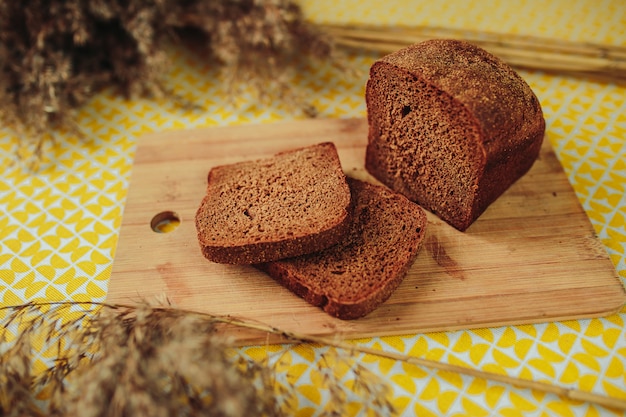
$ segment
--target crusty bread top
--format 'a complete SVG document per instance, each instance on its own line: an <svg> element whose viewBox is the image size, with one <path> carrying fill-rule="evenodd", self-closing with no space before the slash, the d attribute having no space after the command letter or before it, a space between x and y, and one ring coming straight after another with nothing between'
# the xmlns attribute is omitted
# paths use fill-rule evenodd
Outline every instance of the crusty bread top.
<svg viewBox="0 0 626 417"><path fill-rule="evenodd" d="M354 179L348 178L353 197L354 212L350 231L340 243L323 251L257 266L286 287L312 304L321 307L330 315L343 319L353 319L364 316L375 309L389 297L402 281L408 269L415 259L423 241L427 222L425 212L416 204L384 187Z"/></svg>
<svg viewBox="0 0 626 417"><path fill-rule="evenodd" d="M488 164L490 159L498 157L512 148L518 148L520 141L534 139L538 130L543 130L545 124L540 104L534 93L524 80L508 65L498 58L479 47L461 40L435 39L415 44L383 57L379 62L393 65L404 70L453 97L467 107L470 113L474 115L483 132L484 144Z"/></svg>
<svg viewBox="0 0 626 417"><path fill-rule="evenodd" d="M328 142L277 154L269 158L214 167L209 173L206 193L196 214L196 224L198 239L204 255L212 261L224 263L250 264L298 255L322 249L336 243L343 235L349 224L350 216L350 192L334 144Z"/></svg>
<svg viewBox="0 0 626 417"><path fill-rule="evenodd" d="M478 47L463 41L438 39L423 42L404 48L382 58L372 65L366 89L369 128L365 167L370 173L390 188L405 195L460 230L466 230L479 215L515 181L530 169L540 150L545 130L545 123L539 102L530 88L506 63Z"/></svg>

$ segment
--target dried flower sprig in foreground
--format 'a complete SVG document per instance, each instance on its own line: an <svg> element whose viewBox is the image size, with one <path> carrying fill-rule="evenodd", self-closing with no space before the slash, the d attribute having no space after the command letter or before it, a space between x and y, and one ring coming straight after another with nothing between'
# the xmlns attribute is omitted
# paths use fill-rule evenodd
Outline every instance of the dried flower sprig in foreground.
<svg viewBox="0 0 626 417"><path fill-rule="evenodd" d="M107 402L101 402L109 411L92 408L92 415L125 416L128 411L145 411L154 404L154 392L143 393L134 401L125 399L123 393L138 389L155 388L180 407L175 415L185 415L205 409L221 399L219 390L233 387L222 383L200 388L189 386L187 382L197 380L183 376L187 366L201 366L200 370L192 371L191 376L204 372L218 376L222 365L215 365L212 360L198 362L182 359L183 370L178 367L178 360L182 355L227 361L228 373L235 369L245 378L240 382L251 384L256 394L254 407L271 409L266 415L286 415L299 407L290 375L283 375L283 384L278 376L282 358L280 354L274 362L258 363L237 355L216 331L223 325L277 335L293 343L312 343L337 349L345 354L340 356L330 351L322 356L316 365L331 399L321 415L325 416L367 414L392 416L395 410L389 399L389 388L357 361L356 353L395 360L422 367L480 378L538 392L554 394L566 399L591 403L617 410L626 410L625 400L547 383L519 378L362 346L327 337L293 333L250 320L178 309L167 305L152 306L145 304L135 306L94 303L83 305L101 308L98 312L76 311L81 305L73 301L0 307L0 314L9 312L0 325L0 416L40 415L34 396L44 393L50 404L46 415L65 416L89 406L82 403L81 388L91 383L94 390L115 371L116 383L128 384L116 389L118 397L115 408L109 410ZM48 345L57 343L55 364L35 379L32 369L34 362L31 341L43 336ZM151 385L135 384L147 375L143 360L138 358L145 353L149 354L146 364L155 364L157 371L165 364L177 369L149 374L163 376ZM111 335L116 335L108 352L124 353L107 358L101 350ZM170 352L160 364L157 353L169 342ZM221 350L216 356L196 351L199 347ZM97 365L107 365L105 375L99 375ZM141 371L139 376L126 373L124 366L129 365L132 372ZM179 332L171 329L180 319L183 325ZM194 341L187 346L186 338L187 332L191 332ZM141 341L157 342L158 346L141 345ZM15 337L15 323L21 323ZM227 403L220 409L232 410ZM109 387L106 399L112 395Z"/></svg>
<svg viewBox="0 0 626 417"><path fill-rule="evenodd" d="M288 375L282 375L280 370L284 352L278 352L261 361L250 360L234 349L218 329L227 319L204 314L195 314L164 305L143 304L132 306L99 304L96 311L90 311L93 306L62 302L45 304L30 304L0 309L7 314L0 329L0 416L40 415L55 416L132 416L136 415L167 416L207 415L216 416L276 416L291 415L299 406L296 392ZM327 352L315 373L322 375L322 386L327 388L330 400L321 415L354 415L359 411L365 414L390 415L393 408L387 399L387 390L374 376L350 357ZM39 365L40 359L48 357L53 362L46 366ZM352 378L359 378L349 390L345 384ZM332 361L333 367L326 367L328 361Z"/></svg>

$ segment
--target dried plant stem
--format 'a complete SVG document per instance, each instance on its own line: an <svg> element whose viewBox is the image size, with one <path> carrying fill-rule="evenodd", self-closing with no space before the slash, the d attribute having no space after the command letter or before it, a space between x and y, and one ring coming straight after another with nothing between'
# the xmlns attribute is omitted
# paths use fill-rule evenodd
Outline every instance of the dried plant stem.
<svg viewBox="0 0 626 417"><path fill-rule="evenodd" d="M600 44L575 42L531 36L434 27L386 27L366 25L321 25L321 29L334 38L336 44L345 47L365 49L383 53L389 53L414 43L434 38L449 38L466 40L482 47L515 67L572 75L582 75L601 78L617 82L626 82L626 47Z"/></svg>
<svg viewBox="0 0 626 417"><path fill-rule="evenodd" d="M617 410L626 410L626 400L560 386L545 382L524 379L448 363L419 358L403 354L381 350L359 345L332 337L321 336L283 330L272 326L249 319L238 318L230 316L223 316L166 306L155 306L152 310L165 312L172 311L179 315L185 315L208 318L213 322L278 336L287 342L312 343L333 347L353 354L357 353L366 354L403 362L423 367L446 372L451 372L501 383L519 388L554 394L569 400L586 402ZM113 309L122 309L132 311L137 306L122 304L113 304L93 302L92 305ZM37 304L43 306L75 305L74 302L52 302ZM0 308L0 310L18 310L24 306L9 306Z"/></svg>
<svg viewBox="0 0 626 417"><path fill-rule="evenodd" d="M282 336L288 340L326 345L352 352L367 354L408 363L415 365L447 372L452 372L501 383L517 387L554 394L566 399L597 404L605 407L622 410L626 410L626 400L559 386L545 382L523 379L442 362L419 358L397 353L361 346L327 337L286 331L267 325L229 317L218 317L210 315L214 319L230 325ZM206 314L191 312L195 314Z"/></svg>

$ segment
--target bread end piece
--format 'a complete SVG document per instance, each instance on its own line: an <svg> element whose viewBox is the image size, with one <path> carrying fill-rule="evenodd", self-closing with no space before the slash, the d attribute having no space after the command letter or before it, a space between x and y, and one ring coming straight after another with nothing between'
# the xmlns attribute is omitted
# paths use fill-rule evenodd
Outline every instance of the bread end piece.
<svg viewBox="0 0 626 417"><path fill-rule="evenodd" d="M370 173L390 188L405 195L459 230L464 231L511 185L528 171L538 156L544 136L545 123L538 99L524 80L504 62L480 48L464 41L438 39L415 44L380 59L371 68L366 90L369 130L365 166Z"/></svg>
<svg viewBox="0 0 626 417"><path fill-rule="evenodd" d="M384 187L348 177L353 197L354 212L350 230L340 243L323 251L289 259L280 260L255 266L267 273L282 285L311 304L319 307L332 316L344 320L357 319L372 312L388 299L401 283L417 256L425 236L427 224L426 214L420 207L403 196Z"/></svg>

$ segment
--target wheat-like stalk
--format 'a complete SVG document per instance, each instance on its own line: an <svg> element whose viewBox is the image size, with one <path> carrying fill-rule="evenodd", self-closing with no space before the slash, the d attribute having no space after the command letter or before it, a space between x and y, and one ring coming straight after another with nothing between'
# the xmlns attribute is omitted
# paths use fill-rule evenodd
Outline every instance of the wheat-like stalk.
<svg viewBox="0 0 626 417"><path fill-rule="evenodd" d="M390 53L417 42L437 38L460 39L476 44L504 60L512 66L525 69L538 70L565 75L586 76L621 83L626 82L626 47L621 46L569 41L533 36L438 27L418 26L414 27L400 26L344 25L329 25L320 25L320 28L331 36L338 45L350 48L358 48L383 53Z"/></svg>
<svg viewBox="0 0 626 417"><path fill-rule="evenodd" d="M203 59L203 64L216 71L209 77L221 77L224 94L235 96L244 89L263 102L280 102L293 112L314 116L316 111L306 93L298 90L291 80L302 71L310 70L313 63L341 63L327 35L305 20L298 3L293 0L219 1L136 0L109 2L98 0L33 0L25 4L11 0L0 0L0 122L6 128L11 128L19 140L16 159L37 164L46 154L53 139L82 135L76 123L78 109L87 104L96 94L105 90L126 98L146 97L152 99L164 99L187 108L199 104L174 94L167 81L172 65L169 49L174 45Z"/></svg>
<svg viewBox="0 0 626 417"><path fill-rule="evenodd" d="M284 359L285 349L262 360L252 360L234 348L229 339L217 330L223 324L238 325L224 317L193 313L172 307L167 301L129 306L97 303L78 304L73 302L36 303L0 308L0 313L8 313L0 327L0 416L129 416L133 415L168 416L210 415L215 416L289 416L298 405L297 391L286 376L277 371ZM321 416L349 415L356 405L373 415L393 415L393 408L388 399L388 388L380 379L348 355L333 355L327 351L316 368L323 377L321 389L326 389L330 398ZM346 372L336 372L337 366L324 366L330 361L340 363ZM40 362L47 357L53 362L43 366ZM346 378L359 381L346 386Z"/></svg>
<svg viewBox="0 0 626 417"><path fill-rule="evenodd" d="M220 326L232 326L278 336L292 343L310 343L335 348L347 354L339 359L348 363L354 377L350 390L333 371L338 358L327 352L317 364L332 398L324 415L340 415L355 403L347 400L349 395L360 394L359 402L370 410L388 415L394 411L388 398L389 390L378 378L357 362L356 354L374 355L423 367L485 379L519 388L554 394L569 400L587 402L618 410L626 410L626 400L537 381L529 380L367 347L335 338L286 331L254 320L179 309L166 303L131 305L94 303L81 310L76 302L60 302L3 307L0 311L11 312L0 330L0 341L13 340L9 349L0 349L0 386L5 387L0 395L0 414L18 416L27 411L37 410L35 398L37 393L46 392L50 402L49 415L71 415L79 410L82 415L99 415L100 410L113 404L118 413L106 415L121 416L129 411L160 415L157 409L177 413L221 408L220 415L232 415L223 410L243 411L234 405L244 400L257 411L261 410L268 415L282 415L293 403L293 387L277 384L277 376L268 365L252 362L234 354L232 347L221 331ZM33 337L43 335L47 345L58 343L56 363L36 377L32 371ZM226 404L215 404L217 398L225 399ZM74 317L70 320L64 319L71 311ZM162 397L164 392L170 394L165 401ZM224 382L215 385L216 379Z"/></svg>

